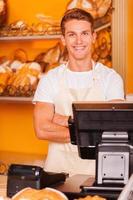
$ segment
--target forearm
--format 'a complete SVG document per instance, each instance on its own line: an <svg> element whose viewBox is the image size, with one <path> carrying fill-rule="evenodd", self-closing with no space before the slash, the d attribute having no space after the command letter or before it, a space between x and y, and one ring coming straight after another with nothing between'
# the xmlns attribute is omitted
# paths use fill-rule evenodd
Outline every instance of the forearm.
<svg viewBox="0 0 133 200"><path fill-rule="evenodd" d="M52 121L46 121L48 122L44 121L46 122L40 125L38 130L36 130L37 136L39 139L43 139L56 142L61 142L66 143L70 141L70 136L68 127L57 124Z"/></svg>
<svg viewBox="0 0 133 200"><path fill-rule="evenodd" d="M55 113L54 112L54 105L49 103L38 103L35 105L34 114L34 118L33 116L34 123L34 127L36 134L39 139L49 140L50 141L57 142L66 143L70 141L70 136L68 127L68 117Z"/></svg>

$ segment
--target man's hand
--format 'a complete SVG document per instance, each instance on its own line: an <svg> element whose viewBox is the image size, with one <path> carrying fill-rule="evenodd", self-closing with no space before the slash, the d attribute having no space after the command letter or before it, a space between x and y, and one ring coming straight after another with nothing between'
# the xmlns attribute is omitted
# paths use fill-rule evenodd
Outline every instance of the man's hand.
<svg viewBox="0 0 133 200"><path fill-rule="evenodd" d="M68 127L68 120L69 116L64 116L60 114L56 113L54 114L53 123L55 123L62 126Z"/></svg>

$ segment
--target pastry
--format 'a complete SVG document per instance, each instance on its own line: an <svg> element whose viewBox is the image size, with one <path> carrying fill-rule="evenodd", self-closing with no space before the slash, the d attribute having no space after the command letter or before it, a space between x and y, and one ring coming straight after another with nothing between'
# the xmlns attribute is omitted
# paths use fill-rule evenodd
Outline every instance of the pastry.
<svg viewBox="0 0 133 200"><path fill-rule="evenodd" d="M12 200L68 200L66 196L61 192L57 190L51 188L47 188L39 190L30 188L26 188L22 190L12 197Z"/></svg>
<svg viewBox="0 0 133 200"><path fill-rule="evenodd" d="M23 63L27 62L28 60L28 56L25 50L24 50L20 48L18 49L16 49L13 56L13 60L17 60Z"/></svg>

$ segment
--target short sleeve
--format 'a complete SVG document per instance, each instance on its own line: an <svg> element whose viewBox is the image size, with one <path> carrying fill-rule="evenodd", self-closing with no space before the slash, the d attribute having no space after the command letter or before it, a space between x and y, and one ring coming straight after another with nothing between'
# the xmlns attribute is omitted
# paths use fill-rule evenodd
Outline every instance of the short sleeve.
<svg viewBox="0 0 133 200"><path fill-rule="evenodd" d="M43 75L40 80L39 82L33 98L33 102L32 100L33 103L40 102L44 102L53 103L53 100L54 90L52 86L51 81L47 75L48 74L44 75Z"/></svg>
<svg viewBox="0 0 133 200"><path fill-rule="evenodd" d="M124 88L123 81L120 75L114 71L112 71L109 75L108 79L106 83L107 83L106 92L106 100L120 99L123 100L124 98Z"/></svg>

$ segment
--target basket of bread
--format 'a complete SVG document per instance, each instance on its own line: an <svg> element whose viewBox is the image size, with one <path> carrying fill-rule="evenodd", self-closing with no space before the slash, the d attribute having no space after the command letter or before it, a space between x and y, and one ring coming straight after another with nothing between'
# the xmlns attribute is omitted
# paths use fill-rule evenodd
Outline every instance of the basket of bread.
<svg viewBox="0 0 133 200"><path fill-rule="evenodd" d="M33 96L34 93L39 80L41 75L42 70L40 64L36 62L32 61L28 61L27 56L24 50L22 49L17 49L17 50L14 54L14 58L11 60L5 60L0 63L0 96L25 96L25 97L29 96Z"/></svg>

